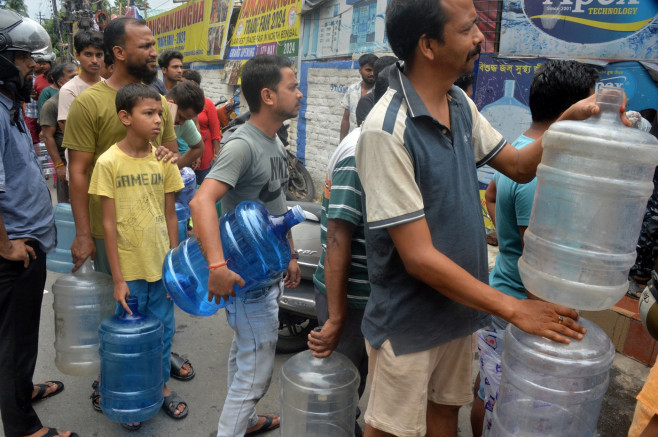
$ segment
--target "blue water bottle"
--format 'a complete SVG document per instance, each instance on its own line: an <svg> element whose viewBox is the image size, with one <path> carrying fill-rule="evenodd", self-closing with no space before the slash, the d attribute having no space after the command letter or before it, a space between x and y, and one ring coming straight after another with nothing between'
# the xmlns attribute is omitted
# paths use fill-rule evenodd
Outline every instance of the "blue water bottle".
<svg viewBox="0 0 658 437"><path fill-rule="evenodd" d="M185 167L179 170L184 184L184 188L180 191L177 197L176 201L186 206L187 206L195 194L197 189L196 180L196 176L193 170L189 167Z"/></svg>
<svg viewBox="0 0 658 437"><path fill-rule="evenodd" d="M286 270L290 261L291 249L286 235L291 227L305 220L303 210L297 205L281 216L271 216L261 202L245 201L238 204L235 210L225 213L220 220L220 231L223 250L228 268L241 276L245 282L245 287L235 286L235 293L239 295L249 290L258 288L272 282ZM207 301L208 266L194 238L185 240L166 255L163 267L163 281L166 289L175 304L189 314L205 316L212 315L230 302L223 301L219 304Z"/></svg>
<svg viewBox="0 0 658 437"><path fill-rule="evenodd" d="M190 217L190 210L188 206L177 201L176 200L175 207L178 224L178 243L180 243L187 238L187 228Z"/></svg>
<svg viewBox="0 0 658 437"><path fill-rule="evenodd" d="M46 266L48 270L66 274L70 273L74 266L70 249L76 234L75 228L75 224L70 203L59 203L54 208L55 225L57 233L57 244L55 252L47 254Z"/></svg>
<svg viewBox="0 0 658 437"><path fill-rule="evenodd" d="M149 419L155 415L161 407L164 399L162 391L163 387L162 362L163 345L162 340L163 326L160 320L152 316L141 314L138 310L138 300L134 297L128 297L126 301L133 314L130 315L126 312L106 318L98 329L100 341L101 373L100 390L101 398L100 405L103 412L110 420L121 423L141 422Z"/></svg>

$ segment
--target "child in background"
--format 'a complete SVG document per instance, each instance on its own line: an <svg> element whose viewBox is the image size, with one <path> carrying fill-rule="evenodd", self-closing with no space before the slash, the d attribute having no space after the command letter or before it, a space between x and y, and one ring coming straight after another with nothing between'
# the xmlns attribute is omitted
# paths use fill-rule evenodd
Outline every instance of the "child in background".
<svg viewBox="0 0 658 437"><path fill-rule="evenodd" d="M114 283L114 298L118 301L117 312L121 311L122 307L131 314L125 299L130 295L137 297L140 312L157 317L164 324L162 365L164 402L162 407L169 416L178 420L188 415L188 407L182 399L168 389L166 384L170 375L170 355L175 327L173 302L167 298L163 284L161 271L164 258L169 249L177 246L178 232L174 193L184 187L176 164L160 161L155 157L155 148L150 142L159 134L161 127L162 106L160 94L145 84L129 84L119 90L116 97L116 107L120 120L126 127L126 137L111 147L99 157L91 178L89 193L100 196L106 247ZM141 423L121 424L128 430L140 429Z"/></svg>

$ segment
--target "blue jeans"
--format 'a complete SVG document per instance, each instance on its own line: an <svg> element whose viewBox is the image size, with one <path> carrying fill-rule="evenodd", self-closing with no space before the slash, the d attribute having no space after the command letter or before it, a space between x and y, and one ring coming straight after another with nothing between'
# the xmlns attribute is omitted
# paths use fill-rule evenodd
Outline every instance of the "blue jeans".
<svg viewBox="0 0 658 437"><path fill-rule="evenodd" d="M170 372L171 366L170 359L170 355L172 348L172 341L175 330L174 311L173 301L167 298L165 289L162 281L148 282L144 280L136 280L132 281L127 281L131 296L138 298L138 311L143 314L152 316L158 318L162 323L164 327L163 336L162 373L164 384L170 379ZM121 304L117 303L116 315L121 314L124 310Z"/></svg>
<svg viewBox="0 0 658 437"><path fill-rule="evenodd" d="M228 390L218 425L217 437L226 437L243 436L248 428L255 426L258 420L256 405L266 392L271 382L278 334L278 306L277 299L281 292L281 286L276 284L268 288L250 291L240 297L235 298L233 302L226 306L227 320L234 332L228 363Z"/></svg>

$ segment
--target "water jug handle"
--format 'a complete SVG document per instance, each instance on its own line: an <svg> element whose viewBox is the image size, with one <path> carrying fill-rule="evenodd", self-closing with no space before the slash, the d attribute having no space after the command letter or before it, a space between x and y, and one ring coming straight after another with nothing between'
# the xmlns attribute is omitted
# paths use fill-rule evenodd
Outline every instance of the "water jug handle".
<svg viewBox="0 0 658 437"><path fill-rule="evenodd" d="M73 274L76 275L87 275L93 272L94 272L94 270L92 262L91 257L88 257L83 263L81 267Z"/></svg>

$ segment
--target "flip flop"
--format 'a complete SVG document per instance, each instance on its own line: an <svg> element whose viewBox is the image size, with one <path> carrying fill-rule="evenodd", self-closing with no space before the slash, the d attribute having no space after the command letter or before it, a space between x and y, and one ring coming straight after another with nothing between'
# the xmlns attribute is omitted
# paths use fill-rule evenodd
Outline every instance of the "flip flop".
<svg viewBox="0 0 658 437"><path fill-rule="evenodd" d="M121 426L125 429L129 431L135 431L140 429L142 425L141 423L136 424L121 423Z"/></svg>
<svg viewBox="0 0 658 437"><path fill-rule="evenodd" d="M61 436L56 428L48 428L48 432L41 437L61 437ZM71 432L71 433L70 437L79 437L77 433Z"/></svg>
<svg viewBox="0 0 658 437"><path fill-rule="evenodd" d="M257 429L251 432L246 433L244 437L249 437L270 431L279 428L280 424L273 425L274 419L278 417L274 415L265 414L267 415L258 415L259 418L265 418L265 422Z"/></svg>
<svg viewBox="0 0 658 437"><path fill-rule="evenodd" d="M187 403L174 392L172 391L170 395L165 397L163 401L162 408L170 417L176 420L180 420L184 418L188 415L189 409ZM184 410L180 414L176 415L175 412L180 404L184 404L185 406Z"/></svg>
<svg viewBox="0 0 658 437"><path fill-rule="evenodd" d="M171 359L170 357L171 366L170 375L174 378L183 381L188 381L194 378L195 372L189 360L185 359L175 352L171 352ZM188 375L181 375L181 369L185 364L189 364L190 368Z"/></svg>
<svg viewBox="0 0 658 437"><path fill-rule="evenodd" d="M92 388L93 390L91 395L90 396L92 404L92 407L97 411L102 413L102 409L100 405L100 398L99 381L95 380L94 380L92 384Z"/></svg>
<svg viewBox="0 0 658 437"><path fill-rule="evenodd" d="M38 391L34 397L31 398L32 402L39 401L56 395L63 391L64 387L63 383L59 381L47 381L44 383L38 383L33 385L38 387ZM57 388L55 391L47 395L46 392L51 386L49 384L55 384Z"/></svg>

